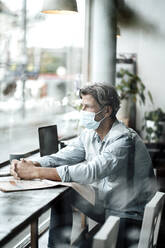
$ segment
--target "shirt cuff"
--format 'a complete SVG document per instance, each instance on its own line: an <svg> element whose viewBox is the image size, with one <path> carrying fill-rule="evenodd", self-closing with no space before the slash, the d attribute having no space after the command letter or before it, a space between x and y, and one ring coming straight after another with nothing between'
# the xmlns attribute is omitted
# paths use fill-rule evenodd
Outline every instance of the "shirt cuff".
<svg viewBox="0 0 165 248"><path fill-rule="evenodd" d="M57 172L60 177L62 182L70 182L71 180L71 178L69 174L69 170L68 167L70 166L66 165L64 166L62 166L56 167Z"/></svg>

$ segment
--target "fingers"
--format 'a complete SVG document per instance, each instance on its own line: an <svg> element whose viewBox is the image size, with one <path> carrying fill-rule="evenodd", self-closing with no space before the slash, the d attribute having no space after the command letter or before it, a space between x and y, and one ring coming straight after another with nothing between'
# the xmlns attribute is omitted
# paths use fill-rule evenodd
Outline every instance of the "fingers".
<svg viewBox="0 0 165 248"><path fill-rule="evenodd" d="M22 179L19 177L18 170L18 166L17 168L18 164L15 164L14 167L14 175L13 175L15 179Z"/></svg>
<svg viewBox="0 0 165 248"><path fill-rule="evenodd" d="M10 167L10 171L11 175L14 175L15 171L15 163L17 163L17 161L16 160L12 160Z"/></svg>
<svg viewBox="0 0 165 248"><path fill-rule="evenodd" d="M15 168L11 170L10 171L11 175L16 179L20 179L20 177L19 177L17 172L16 172Z"/></svg>
<svg viewBox="0 0 165 248"><path fill-rule="evenodd" d="M19 160L15 159L14 158L11 162L11 165L19 162Z"/></svg>
<svg viewBox="0 0 165 248"><path fill-rule="evenodd" d="M34 164L35 163L30 160L26 160L23 158L22 157L21 161L24 166L36 166L36 163Z"/></svg>
<svg viewBox="0 0 165 248"><path fill-rule="evenodd" d="M14 178L19 179L21 178L18 176L17 164L18 166L19 161L17 160L12 160L12 162L10 166L10 173L13 177L14 175Z"/></svg>
<svg viewBox="0 0 165 248"><path fill-rule="evenodd" d="M21 158L20 161L25 162L27 161L23 158Z"/></svg>
<svg viewBox="0 0 165 248"><path fill-rule="evenodd" d="M30 174L35 166L32 161L28 160L30 161L24 159L23 157L20 161L18 160L12 160L11 166L10 167L10 171L11 175L13 175L15 179L28 179Z"/></svg>

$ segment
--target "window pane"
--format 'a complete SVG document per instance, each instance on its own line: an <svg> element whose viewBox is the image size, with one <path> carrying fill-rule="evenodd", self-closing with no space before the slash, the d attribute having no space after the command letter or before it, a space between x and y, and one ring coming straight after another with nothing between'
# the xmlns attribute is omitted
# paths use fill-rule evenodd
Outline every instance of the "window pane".
<svg viewBox="0 0 165 248"><path fill-rule="evenodd" d="M2 0L0 15L0 107L0 149L1 153L0 158L0 163L9 159L9 153L16 152L24 153L39 147L37 127L44 125L58 124L58 128L59 136L68 135L76 132L78 114L75 114L77 101L77 91L81 84L82 78L82 57L84 46L84 38L85 0L77 0L78 6L79 14L71 15L49 15L41 14L42 0Z"/></svg>

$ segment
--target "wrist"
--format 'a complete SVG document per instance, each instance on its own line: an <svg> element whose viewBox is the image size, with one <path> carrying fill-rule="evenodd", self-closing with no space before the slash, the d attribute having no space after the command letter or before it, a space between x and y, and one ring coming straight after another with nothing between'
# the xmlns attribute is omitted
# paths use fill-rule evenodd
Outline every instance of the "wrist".
<svg viewBox="0 0 165 248"><path fill-rule="evenodd" d="M33 172L33 178L36 179L41 179L40 176L40 174L39 167L34 167Z"/></svg>
<svg viewBox="0 0 165 248"><path fill-rule="evenodd" d="M42 171L43 173L43 168L40 167L36 167L35 169L36 173L35 171L36 177L37 178L42 179L46 178L44 177Z"/></svg>

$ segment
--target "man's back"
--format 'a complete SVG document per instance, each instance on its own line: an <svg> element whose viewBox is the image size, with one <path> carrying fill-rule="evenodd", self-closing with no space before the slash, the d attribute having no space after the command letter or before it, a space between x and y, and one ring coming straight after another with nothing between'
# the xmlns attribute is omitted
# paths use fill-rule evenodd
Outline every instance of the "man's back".
<svg viewBox="0 0 165 248"><path fill-rule="evenodd" d="M157 187L151 160L148 152L143 142L134 130L128 128L120 122L116 121L110 131L105 138L103 142L102 153L105 154L102 158L107 159L106 167L107 165L107 171L106 169L107 176L96 183L99 190L99 199L104 201L105 205L105 209L109 209L111 215L117 215L121 217L128 217L137 219L141 219L145 205L152 197L155 194Z"/></svg>

